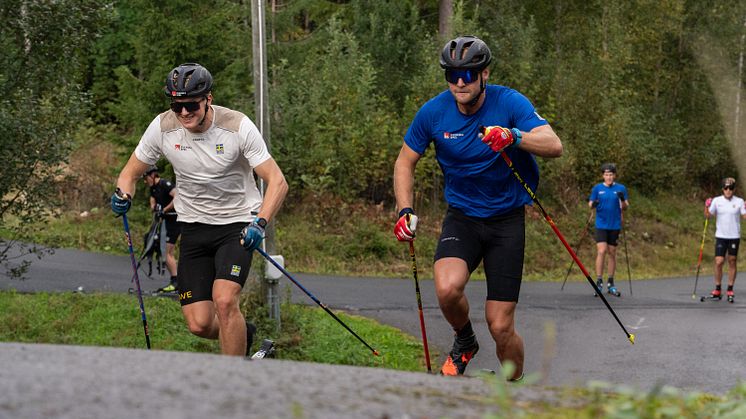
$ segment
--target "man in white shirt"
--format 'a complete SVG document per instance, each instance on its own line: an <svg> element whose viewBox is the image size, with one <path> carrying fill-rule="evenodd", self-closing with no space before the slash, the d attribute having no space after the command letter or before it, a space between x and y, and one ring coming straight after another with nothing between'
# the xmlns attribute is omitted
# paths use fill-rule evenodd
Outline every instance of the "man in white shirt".
<svg viewBox="0 0 746 419"><path fill-rule="evenodd" d="M195 335L210 339L219 339L222 353L230 355L248 355L256 328L244 318L239 308L239 295L247 279L253 252L262 242L266 225L280 208L288 189L283 173L269 153L261 134L249 118L240 112L213 105L212 77L207 69L197 63L187 63L174 68L167 77L164 92L171 99L170 110L160 114L152 121L119 176L111 205L116 214L125 214L129 208L137 181L148 168L164 156L174 168L177 192L174 204L182 230L179 264L179 298L188 328ZM263 200L255 182L253 172L262 178L267 186Z"/></svg>
<svg viewBox="0 0 746 419"><path fill-rule="evenodd" d="M737 272L737 256L740 240L741 218L746 218L746 209L743 199L734 195L736 180L730 177L723 179L723 195L714 198L710 198L706 201L705 215L708 219L712 215L716 215L715 272L715 288L711 293L712 298L722 298L721 286L724 262L727 254L728 266L728 282L727 295L728 301L733 302L734 296L733 289Z"/></svg>

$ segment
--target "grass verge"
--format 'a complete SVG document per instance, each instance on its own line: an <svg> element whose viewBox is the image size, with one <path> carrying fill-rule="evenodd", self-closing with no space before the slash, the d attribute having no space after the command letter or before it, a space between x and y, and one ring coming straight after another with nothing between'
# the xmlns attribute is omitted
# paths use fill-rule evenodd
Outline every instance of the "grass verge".
<svg viewBox="0 0 746 419"><path fill-rule="evenodd" d="M11 291L1 291L0 299L0 341L145 348L145 339L137 299L130 295L108 294L48 293L24 294ZM277 358L335 364L380 367L412 371L425 371L421 346L415 339L396 329L362 317L336 313L344 322L382 354L377 358L322 309L284 303L281 312L282 331L275 333L275 323L266 318L266 307L251 303L258 298L248 292L242 298L242 311L259 327L258 338L272 338L278 346ZM152 349L213 353L219 353L218 342L194 337L186 328L178 302L168 298L156 297L144 297Z"/></svg>

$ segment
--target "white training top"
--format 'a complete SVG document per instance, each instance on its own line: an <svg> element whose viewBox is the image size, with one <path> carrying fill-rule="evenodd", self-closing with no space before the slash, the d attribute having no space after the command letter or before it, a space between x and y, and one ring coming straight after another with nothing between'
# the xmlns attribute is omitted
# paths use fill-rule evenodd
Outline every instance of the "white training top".
<svg viewBox="0 0 746 419"><path fill-rule="evenodd" d="M725 239L740 239L741 215L746 214L746 210L743 199L734 195L730 200L721 195L713 199L708 210L712 214L717 216L716 229L715 237Z"/></svg>
<svg viewBox="0 0 746 419"><path fill-rule="evenodd" d="M135 150L135 156L144 163L154 165L162 155L171 163L175 171L177 192L174 205L180 222L196 222L215 225L222 225L238 222L250 222L253 218L251 211L259 211L262 199L253 176L253 168L271 158L260 132L249 118L240 112L213 105L214 119L209 129L203 133L193 133L185 129L178 120L175 113L169 110L157 116L148 127Z"/></svg>

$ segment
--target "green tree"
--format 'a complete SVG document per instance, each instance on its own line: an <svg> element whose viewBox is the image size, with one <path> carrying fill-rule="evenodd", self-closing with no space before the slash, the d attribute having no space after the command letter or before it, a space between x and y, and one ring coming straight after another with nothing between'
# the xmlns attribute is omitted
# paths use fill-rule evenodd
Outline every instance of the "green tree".
<svg viewBox="0 0 746 419"><path fill-rule="evenodd" d="M64 166L72 146L74 134L86 117L88 96L82 88L93 41L109 17L110 4L94 0L73 0L49 2L6 0L0 4L3 28L0 38L0 102L5 115L0 121L0 224L6 232L0 248L0 263L11 276L21 276L28 267L28 262L13 263L12 259L25 253L39 253L35 247L15 242L20 238L27 237L29 231L42 228L47 219L58 207L57 183L66 176Z"/></svg>
<svg viewBox="0 0 746 419"><path fill-rule="evenodd" d="M319 46L306 51L306 60L298 66L283 65L275 67L273 73L275 79L283 82L269 93L273 99L273 124L275 156L296 192L333 193L346 198L364 198L377 201L390 195L391 167L400 139L397 133L396 118L387 110L390 105L375 89L376 72L371 62L370 55L362 51L354 35L343 30L338 20L331 19L327 28L315 35L323 38Z"/></svg>

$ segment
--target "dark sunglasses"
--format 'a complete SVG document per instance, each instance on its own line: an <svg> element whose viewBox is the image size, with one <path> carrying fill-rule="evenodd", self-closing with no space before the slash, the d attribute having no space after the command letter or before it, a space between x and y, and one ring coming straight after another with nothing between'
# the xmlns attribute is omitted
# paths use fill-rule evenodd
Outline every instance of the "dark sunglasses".
<svg viewBox="0 0 746 419"><path fill-rule="evenodd" d="M194 102L171 102L170 105L171 110L176 113L181 113L184 108L189 112L195 112L200 109L201 100Z"/></svg>
<svg viewBox="0 0 746 419"><path fill-rule="evenodd" d="M453 84L457 84L459 79L462 79L465 84L469 84L477 81L481 72L480 70L468 69L464 69L460 70L456 69L445 69L445 78L448 82Z"/></svg>
<svg viewBox="0 0 746 419"><path fill-rule="evenodd" d="M724 190L734 190L735 188L735 186L733 185L728 185L723 187Z"/></svg>

